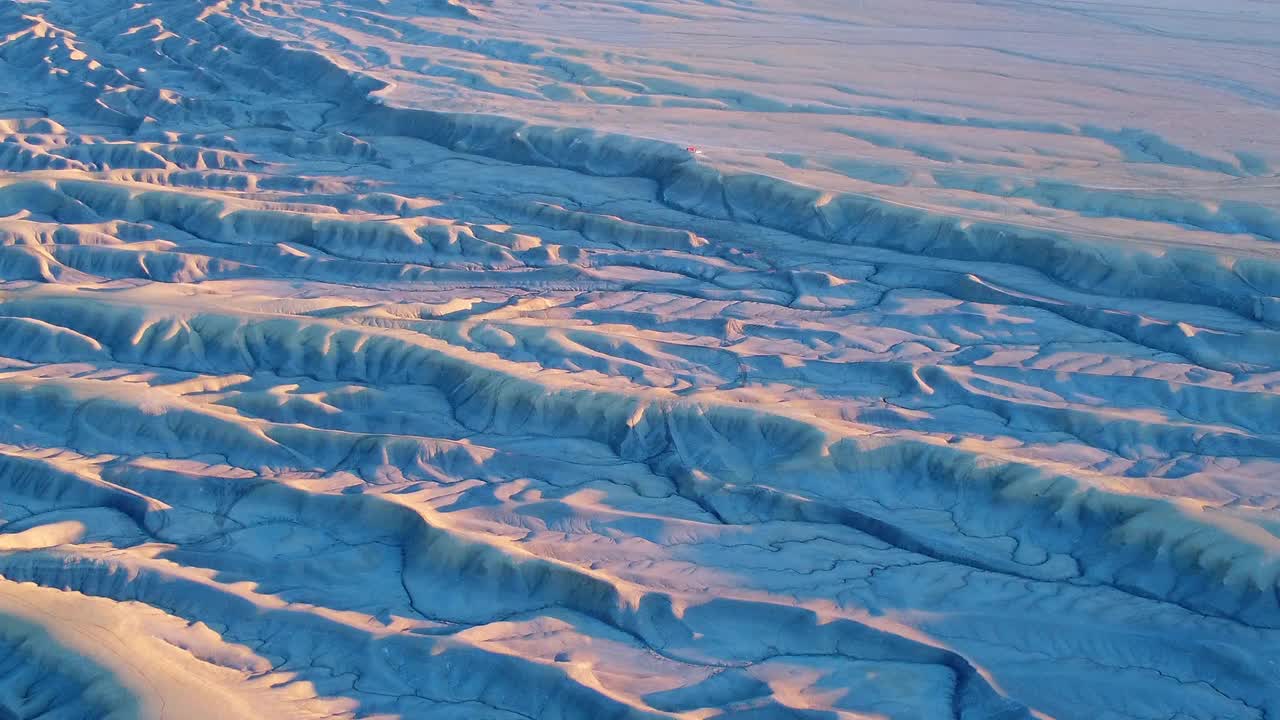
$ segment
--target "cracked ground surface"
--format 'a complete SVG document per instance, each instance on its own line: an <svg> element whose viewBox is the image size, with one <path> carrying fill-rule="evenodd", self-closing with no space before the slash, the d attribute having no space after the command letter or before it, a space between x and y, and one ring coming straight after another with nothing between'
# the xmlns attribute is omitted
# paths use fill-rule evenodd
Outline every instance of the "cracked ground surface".
<svg viewBox="0 0 1280 720"><path fill-rule="evenodd" d="M1280 283L1269 149L1193 151L1134 128L945 118L937 108L892 114L876 92L773 100L737 59L712 72L643 54L597 57L528 43L560 10L503 26L516 2L0 2L0 249L0 718L942 718L1280 718L1277 504L1280 472ZM710 141L725 116L749 138L768 113L861 118L834 129L877 148L862 165L803 146L750 160L702 158L664 141L549 126L551 115L619 133L678 103ZM1089 193L1025 180L995 182L1017 133L1053 137L1061 167L1096 168ZM713 15L726 34L775 10L771 3L625 3L625 19ZM919 124L984 129L981 161L921 143ZM746 171L782 164L840 186L829 193ZM1199 79L1271 112L1280 89ZM1180 196L1158 200L1103 185L1150 182L1153 162ZM1074 16L1175 39L1159 17L1136 26L1079 3ZM525 120L447 112L491 110L528 102ZM913 204L899 202L924 172L934 178ZM608 9L585 1L571 7L591 18Z"/></svg>

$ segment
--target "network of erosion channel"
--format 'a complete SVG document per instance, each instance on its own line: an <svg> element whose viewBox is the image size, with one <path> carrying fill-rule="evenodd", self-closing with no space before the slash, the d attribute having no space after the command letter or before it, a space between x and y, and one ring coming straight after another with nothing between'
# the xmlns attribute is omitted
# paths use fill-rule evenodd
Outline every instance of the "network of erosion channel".
<svg viewBox="0 0 1280 720"><path fill-rule="evenodd" d="M1280 466L1277 330L1249 314L1247 294L1226 281L1168 298L1170 283L1149 272L1094 277L1069 242L1026 236L1018 256L1010 232L716 171L686 150L650 141L391 107L366 99L374 85L328 60L249 33L235 18L241 4L78 2L1 3L0 184L0 717L777 718L1277 717L1277 567L1267 482Z"/></svg>

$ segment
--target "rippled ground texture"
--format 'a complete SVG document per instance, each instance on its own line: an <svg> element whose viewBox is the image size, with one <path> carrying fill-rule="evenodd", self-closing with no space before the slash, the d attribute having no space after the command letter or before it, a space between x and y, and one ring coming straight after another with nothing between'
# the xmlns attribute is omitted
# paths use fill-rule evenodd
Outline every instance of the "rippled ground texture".
<svg viewBox="0 0 1280 720"><path fill-rule="evenodd" d="M1280 13L1274 3L676 1L566 2L0 0L0 534L0 718L907 718L1280 718L1280 300Z"/></svg>

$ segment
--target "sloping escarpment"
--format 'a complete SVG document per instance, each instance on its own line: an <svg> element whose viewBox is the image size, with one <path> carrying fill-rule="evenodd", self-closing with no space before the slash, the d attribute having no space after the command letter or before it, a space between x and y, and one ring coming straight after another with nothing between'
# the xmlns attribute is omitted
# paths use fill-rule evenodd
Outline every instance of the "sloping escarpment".
<svg viewBox="0 0 1280 720"><path fill-rule="evenodd" d="M687 101L689 108L809 112L745 92L698 93L707 73L663 65L688 81L627 77L653 58L583 55L445 30L500 25L505 6L474 3L94 3L92 11L59 1L0 3L0 71L19 80L0 97L0 661L0 717L802 718L1270 718L1280 714L1276 677L1280 568L1274 481L1280 462L1280 277L1267 214L1248 206L1183 211L1183 224L1138 215L1127 194L1070 222L995 216L778 177L624 133L388 101L392 74L460 78L493 95L562 96L521 73L550 73L608 104ZM1087 128L989 125L991 130L1088 139L1184 170L1261 178L1266 162L1182 150L1157 136ZM706 7L708 22L774 12L771 3ZM649 1L624 10L650 20L694 11ZM413 64L411 46L444 48L437 65Z"/></svg>

